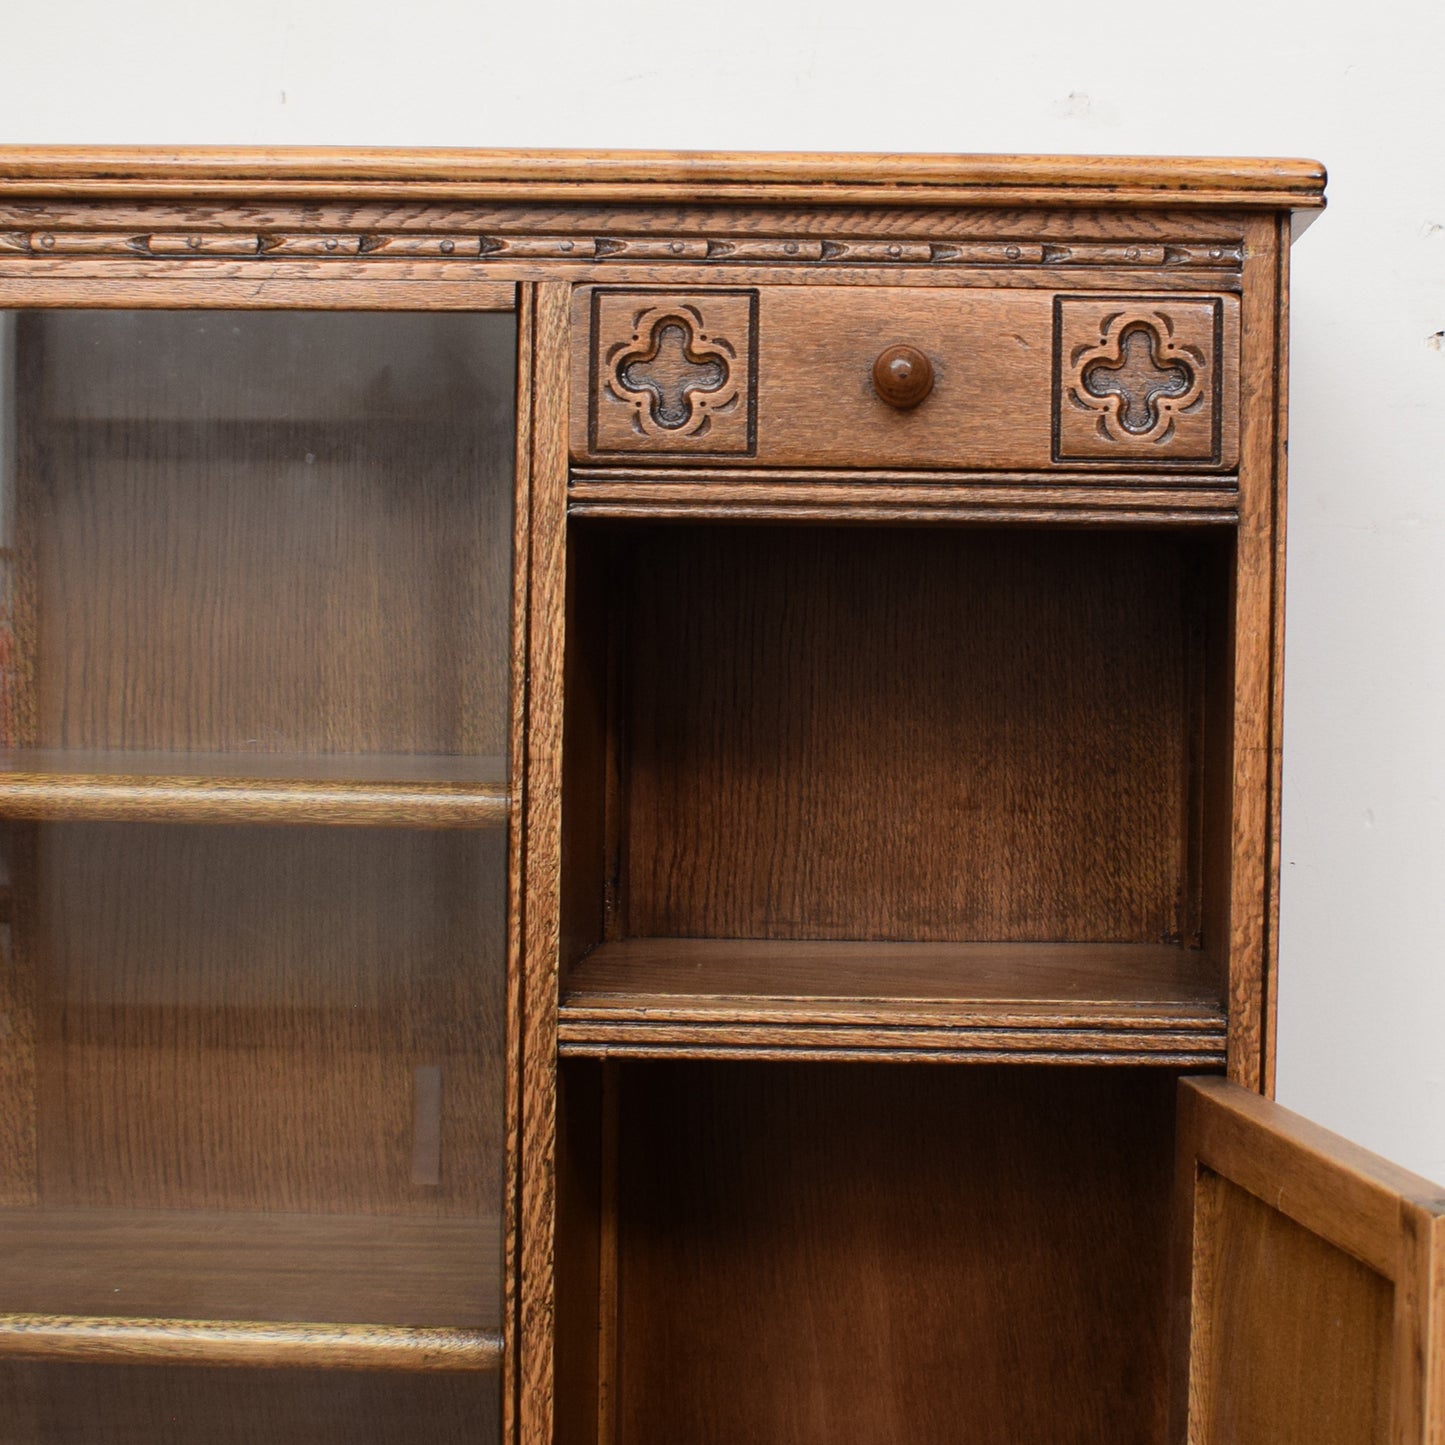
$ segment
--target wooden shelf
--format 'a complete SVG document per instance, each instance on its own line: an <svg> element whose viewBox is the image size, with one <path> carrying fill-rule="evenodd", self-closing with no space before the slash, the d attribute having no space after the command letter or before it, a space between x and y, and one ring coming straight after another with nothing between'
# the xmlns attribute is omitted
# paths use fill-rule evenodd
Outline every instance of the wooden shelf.
<svg viewBox="0 0 1445 1445"><path fill-rule="evenodd" d="M0 1357L109 1360L142 1359L235 1366L435 1370L495 1369L501 1354L500 1232L496 1222L388 1216L343 1216L17 1208L0 1213Z"/></svg>
<svg viewBox="0 0 1445 1445"><path fill-rule="evenodd" d="M33 1316L0 1315L0 1358L183 1364L238 1367L474 1372L499 1369L503 1347L500 1334L469 1330L325 1325Z"/></svg>
<svg viewBox="0 0 1445 1445"><path fill-rule="evenodd" d="M1141 1062L1208 1067L1224 1063L1226 1016L1203 953L1172 946L1128 944L977 943L949 944L641 938L601 944L574 968L562 995L558 1046L564 1055L636 1057L945 1058L1010 1061Z"/></svg>
<svg viewBox="0 0 1445 1445"><path fill-rule="evenodd" d="M282 755L231 753L202 754L113 751L16 750L0 753L0 818L47 821L126 821L478 828L504 824L510 811L503 759L488 757L381 755Z"/></svg>

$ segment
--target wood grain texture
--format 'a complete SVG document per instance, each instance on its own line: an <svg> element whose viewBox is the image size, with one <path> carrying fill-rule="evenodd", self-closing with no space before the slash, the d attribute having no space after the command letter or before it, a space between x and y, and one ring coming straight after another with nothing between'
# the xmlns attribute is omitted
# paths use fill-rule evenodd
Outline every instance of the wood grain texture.
<svg viewBox="0 0 1445 1445"><path fill-rule="evenodd" d="M1023 204L1180 205L1318 207L1323 204L1324 170L1314 161L1257 159L916 155L881 156L779 153L598 152L255 148L6 147L0 150L0 193L3 197L228 199L247 195L276 199L291 194L393 199L521 197L573 201L624 200L813 199L822 188L833 201Z"/></svg>
<svg viewBox="0 0 1445 1445"><path fill-rule="evenodd" d="M525 835L527 740L527 659L530 628L532 392L535 294L523 287L517 297L517 372L514 467L508 778L514 813L508 831L507 866L506 1061L504 1082L505 1148L503 1311L503 1350L501 1376L501 1421L503 1441L510 1442L518 1438L522 1159L525 962L524 902L527 885Z"/></svg>
<svg viewBox="0 0 1445 1445"><path fill-rule="evenodd" d="M1225 1016L1201 952L1157 945L763 943L733 940L648 938L605 942L570 972L558 1019L563 1054L593 1052L624 1057L664 1053L743 1055L750 1045L776 1056L795 1046L801 1054L826 1058L832 1049L885 1058L896 1051L922 1055L932 1048L952 1058L1083 1053L1095 1058L1117 1049L1122 1062L1193 1060L1203 1068L1220 1059Z"/></svg>
<svg viewBox="0 0 1445 1445"><path fill-rule="evenodd" d="M523 1005L523 1081L519 1331L518 1426L521 1445L552 1445L555 1300L553 1264L556 1247L556 1013L561 941L560 876L563 841L561 809L566 540L567 428L570 336L568 287L542 284L533 292L533 381L531 419L531 549L529 598L525 913Z"/></svg>
<svg viewBox="0 0 1445 1445"><path fill-rule="evenodd" d="M0 818L45 821L108 821L472 828L505 825L511 812L505 780L485 778L503 771L501 759L376 755L276 758L272 755L142 753L34 749L0 753ZM178 763L189 771L178 776Z"/></svg>
<svg viewBox="0 0 1445 1445"><path fill-rule="evenodd" d="M38 1169L37 1146L38 1096L36 981L28 960L24 908L17 910L16 899L30 896L35 876L36 828L14 825L0 842L0 883L4 909L0 909L0 1208L38 1204Z"/></svg>
<svg viewBox="0 0 1445 1445"><path fill-rule="evenodd" d="M6 265L0 254L0 306L18 309L124 309L223 308L236 311L329 311L349 307L371 311L438 311L505 312L515 308L516 282L491 276L463 278L451 272L440 278L419 267L375 266L362 275L316 274L316 267L249 265L239 274L196 274L202 263L190 262L178 273L175 263L160 261L140 264L84 261L26 262L18 269Z"/></svg>
<svg viewBox="0 0 1445 1445"><path fill-rule="evenodd" d="M1207 1346L1196 1343L1192 1438L1204 1441L1267 1440L1283 1445L1384 1441L1389 1437L1392 1292L1389 1282L1228 1182L1206 1173L1200 1180L1196 1204L1209 1235L1209 1255L1199 1287L1206 1292L1205 1316L1195 1324Z"/></svg>
<svg viewBox="0 0 1445 1445"><path fill-rule="evenodd" d="M1268 897L1265 926L1261 1091L1272 1099L1275 1091L1279 939L1284 696L1285 593L1287 542L1287 500L1289 311L1290 219L1281 215L1276 224L1275 432L1274 541L1272 606L1272 672L1268 825L1269 837L1266 870Z"/></svg>
<svg viewBox="0 0 1445 1445"><path fill-rule="evenodd" d="M508 677L514 324L508 316L316 316L76 312L22 317L20 409L32 440L16 488L36 594L32 668L36 735L11 741L58 748L295 753L502 754L505 750Z"/></svg>
<svg viewBox="0 0 1445 1445"><path fill-rule="evenodd" d="M1163 1439L1167 1219L1172 1079L1147 1071L951 1070L762 1065L624 1065L619 1170L621 1360L618 1440L627 1445L876 1440L1007 1445L1020 1440L1067 1440L1084 1445Z"/></svg>
<svg viewBox="0 0 1445 1445"><path fill-rule="evenodd" d="M199 235L205 244L266 236L351 234L409 245L416 237L485 236L494 240L573 239L584 259L610 261L609 272L633 270L655 274L675 266L674 242L683 243L683 260L695 259L697 244L727 237L772 243L800 239L867 248L855 271L895 277L902 284L920 267L918 246L951 245L970 265L990 256L1023 271L1024 245L1041 260L1044 243L1055 250L1119 243L1200 251L1220 276L1238 269L1242 253L1242 212L1190 208L1186 203L1160 209L960 206L944 208L891 203L862 206L835 203L826 193L780 206L699 200L685 207L616 202L554 204L518 196L499 201L396 204L370 199L298 201L274 196L253 205L136 195L100 201L52 196L42 202L0 198L0 262L51 275L83 258L38 256L32 238L48 226L54 235ZM108 274L123 265L149 271L158 261L186 274L237 275L236 267L289 265L317 275L321 257L275 261L224 256L150 257L134 250L129 257L108 256ZM338 278L397 264L384 253L362 255L327 257L324 274ZM445 258L450 274L460 275L476 261L453 255ZM636 243L636 251L610 251L612 242ZM791 264L785 258L768 263L772 272ZM1019 245L1019 258L1006 254L1009 244Z"/></svg>
<svg viewBox="0 0 1445 1445"><path fill-rule="evenodd" d="M15 897L14 948L35 992L37 1023L39 1200L49 1207L179 1208L449 1216L495 1215L501 1195L505 837L499 832L270 829L61 822L38 827L32 891ZM442 1066L442 1183L424 1188L411 1182L415 1069Z"/></svg>
<svg viewBox="0 0 1445 1445"><path fill-rule="evenodd" d="M0 1362L0 1396L7 1408L0 1435L6 1445L89 1445L102 1437L108 1445L193 1445L200 1439L218 1445L352 1445L363 1439L370 1445L468 1445L499 1439L499 1381L495 1373L429 1374L318 1370L235 1370L176 1365L160 1370L137 1365L21 1362Z"/></svg>
<svg viewBox="0 0 1445 1445"><path fill-rule="evenodd" d="M1182 914L1186 778L1192 741L1186 718L1185 576L1214 555L1179 536L1118 534L657 528L639 531L600 599L625 609L628 676L624 698L627 936L952 941L1162 942L1195 935L1198 924Z"/></svg>
<svg viewBox="0 0 1445 1445"><path fill-rule="evenodd" d="M429 1219L403 1216L124 1209L29 1208L0 1210L0 1309L29 1317L90 1317L286 1323L325 1321L383 1327L443 1327L494 1334L501 1326L502 1243L498 1217Z"/></svg>
<svg viewBox="0 0 1445 1445"><path fill-rule="evenodd" d="M615 1180L608 1195L608 1132L603 1065L586 1059L569 1061L557 1069L558 1106L556 1148L557 1210L556 1252L554 1258L555 1308L552 1405L555 1439L573 1445L603 1445L598 1423L602 1411L604 1318L614 1313L615 1295L603 1289L604 1258L609 1254L603 1210L615 1215ZM569 1382L565 1391L555 1388L560 1377Z"/></svg>
<svg viewBox="0 0 1445 1445"><path fill-rule="evenodd" d="M1234 618L1232 772L1234 778L1228 858L1230 1021L1230 1078L1257 1091L1268 1077L1266 998L1272 990L1268 926L1277 864L1273 844L1270 786L1275 769L1271 748L1281 724L1274 713L1282 644L1276 612L1276 567L1282 556L1282 519L1276 520L1276 505L1283 483L1276 429L1281 422L1278 377L1285 358L1277 351L1280 274L1275 224L1251 221L1241 322L1241 365L1240 512L1232 599Z"/></svg>
<svg viewBox="0 0 1445 1445"><path fill-rule="evenodd" d="M767 286L757 289L757 340L746 324L702 307L708 334L733 348L740 367L756 364L755 381L740 373L730 384L743 387L742 404L712 419L705 436L694 438L682 428L627 439L627 405L607 376L601 353L627 340L617 329L628 317L607 318L631 295L635 307L680 305L691 293L631 293L606 287L578 289L573 320L580 334L591 329L593 357L574 351L572 448L579 462L626 448L674 465L693 452L744 451L764 466L1047 469L1055 464L1053 426L1055 383L1055 301L1048 292L998 289L908 290ZM1222 438L1217 456L1179 447L1173 436L1147 448L1147 457L1133 444L1068 462L1075 470L1094 465L1230 469L1237 451L1237 303L1226 297L1213 300L1221 319L1218 355L1209 358L1222 376L1217 404ZM902 343L920 350L932 364L935 382L926 402L901 412L877 393L872 370L879 352ZM1181 323L1211 303L1197 298L1152 299L1150 315L1177 312ZM756 443L749 449L746 417L756 405ZM613 303L599 320L599 304Z"/></svg>
<svg viewBox="0 0 1445 1445"><path fill-rule="evenodd" d="M500 1336L469 1330L362 1326L290 1325L155 1319L86 1318L0 1314L0 1357L24 1360L73 1360L159 1364L222 1365L232 1367L468 1372L495 1370L501 1355Z"/></svg>
<svg viewBox="0 0 1445 1445"><path fill-rule="evenodd" d="M1442 1296L1441 1248L1445 1248L1445 1190L1407 1173L1235 1085L1218 1080L1186 1080L1181 1092L1177 1159L1174 1435L1203 1445L1253 1439L1326 1445L1436 1441L1445 1427L1440 1383Z"/></svg>

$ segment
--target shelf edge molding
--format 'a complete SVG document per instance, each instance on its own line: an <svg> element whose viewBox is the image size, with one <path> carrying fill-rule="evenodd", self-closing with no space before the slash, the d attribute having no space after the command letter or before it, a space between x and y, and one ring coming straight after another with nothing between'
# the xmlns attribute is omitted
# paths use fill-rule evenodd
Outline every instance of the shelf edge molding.
<svg viewBox="0 0 1445 1445"><path fill-rule="evenodd" d="M175 777L125 777L90 775L0 774L0 818L27 821L101 821L281 824L439 828L479 828L503 825L510 815L511 801L504 787L487 785L401 784L322 784L290 780L240 780Z"/></svg>
<svg viewBox="0 0 1445 1445"><path fill-rule="evenodd" d="M499 1333L472 1329L107 1318L0 1313L0 1358L39 1360L72 1360L238 1367L437 1372L485 1372L500 1368L504 1345Z"/></svg>

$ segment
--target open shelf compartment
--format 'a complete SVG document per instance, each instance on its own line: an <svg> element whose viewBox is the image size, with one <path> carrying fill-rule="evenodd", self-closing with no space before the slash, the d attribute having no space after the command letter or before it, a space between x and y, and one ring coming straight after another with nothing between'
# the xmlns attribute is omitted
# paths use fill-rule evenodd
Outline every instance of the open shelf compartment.
<svg viewBox="0 0 1445 1445"><path fill-rule="evenodd" d="M1218 1066L1224 1059L1231 682L1228 675L1232 538L1164 529L751 527L596 522L572 522L564 827L564 940L558 1040L564 1055L1071 1058Z"/></svg>

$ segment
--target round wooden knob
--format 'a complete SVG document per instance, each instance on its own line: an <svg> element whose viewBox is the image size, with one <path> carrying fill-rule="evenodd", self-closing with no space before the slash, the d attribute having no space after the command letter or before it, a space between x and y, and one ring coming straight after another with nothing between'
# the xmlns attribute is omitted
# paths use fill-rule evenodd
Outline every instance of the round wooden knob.
<svg viewBox="0 0 1445 1445"><path fill-rule="evenodd" d="M928 356L912 346L899 344L887 348L877 356L872 369L873 384L879 396L890 405L901 410L914 408L930 395L934 384L933 366Z"/></svg>

